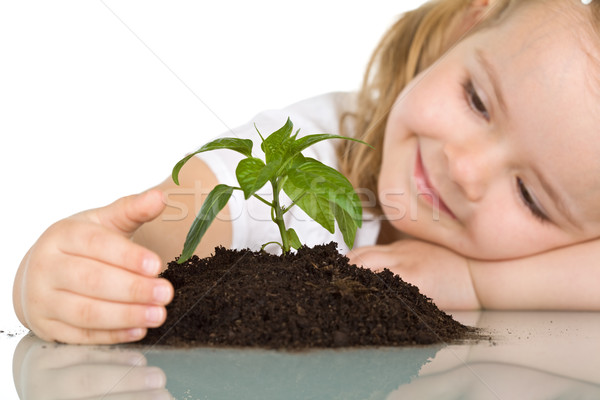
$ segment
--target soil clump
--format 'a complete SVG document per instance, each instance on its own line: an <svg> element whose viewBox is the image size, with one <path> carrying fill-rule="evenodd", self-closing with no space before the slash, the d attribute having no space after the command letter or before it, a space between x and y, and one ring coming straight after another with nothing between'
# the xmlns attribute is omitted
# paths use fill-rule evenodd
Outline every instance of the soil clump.
<svg viewBox="0 0 600 400"><path fill-rule="evenodd" d="M232 250L217 246L213 256L202 259L195 256L181 265L172 260L161 275L173 284L175 291L174 299L167 307L167 321L160 327L148 330L148 334L140 343L144 345L245 347L298 349L367 346L402 346L450 343L478 338L479 334L475 328L464 326L442 311L415 286L407 283L387 269L377 273L348 263L348 258L338 253L334 242L311 248L303 247L295 253L280 256L247 250Z"/></svg>

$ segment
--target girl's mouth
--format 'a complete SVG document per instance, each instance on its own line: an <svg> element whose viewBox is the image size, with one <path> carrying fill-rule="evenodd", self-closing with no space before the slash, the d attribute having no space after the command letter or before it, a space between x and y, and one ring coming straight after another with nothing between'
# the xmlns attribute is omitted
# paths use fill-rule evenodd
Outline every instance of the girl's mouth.
<svg viewBox="0 0 600 400"><path fill-rule="evenodd" d="M417 191L416 196L422 198L436 210L442 211L454 219L456 219L456 217L443 201L431 182L422 160L420 146L418 146L414 172L415 183Z"/></svg>

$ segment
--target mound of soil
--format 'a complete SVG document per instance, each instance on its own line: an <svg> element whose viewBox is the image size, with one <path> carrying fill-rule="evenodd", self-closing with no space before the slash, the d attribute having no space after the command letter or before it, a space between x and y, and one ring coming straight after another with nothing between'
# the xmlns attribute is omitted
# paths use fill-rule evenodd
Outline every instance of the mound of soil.
<svg viewBox="0 0 600 400"><path fill-rule="evenodd" d="M239 251L217 247L213 256L202 259L195 256L181 265L172 261L161 275L172 283L175 289L174 300L167 306L168 318L160 328L150 329L141 343L150 345L191 346L224 346L296 349L311 348L365 346L398 346L453 342L474 338L477 334L474 328L464 326L442 311L428 298L420 293L417 287L407 283L387 269L377 273L348 263L348 259L338 253L335 242L325 245L299 249L296 253L281 256L247 250Z"/></svg>

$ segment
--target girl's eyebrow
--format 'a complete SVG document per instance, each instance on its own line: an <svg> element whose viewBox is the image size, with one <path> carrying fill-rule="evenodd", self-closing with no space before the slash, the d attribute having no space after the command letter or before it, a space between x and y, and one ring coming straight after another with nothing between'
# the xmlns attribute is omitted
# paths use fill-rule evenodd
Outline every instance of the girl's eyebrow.
<svg viewBox="0 0 600 400"><path fill-rule="evenodd" d="M495 96L502 111L505 115L508 114L506 103L504 99L503 93L499 84L499 76L495 67L490 61L482 49L478 48L475 51L476 56L476 60L482 68L487 75L488 79L492 86Z"/></svg>

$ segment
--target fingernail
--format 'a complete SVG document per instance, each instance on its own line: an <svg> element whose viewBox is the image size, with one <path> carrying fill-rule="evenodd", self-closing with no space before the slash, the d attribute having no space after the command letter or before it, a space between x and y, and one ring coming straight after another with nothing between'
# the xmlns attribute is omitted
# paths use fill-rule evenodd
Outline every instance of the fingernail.
<svg viewBox="0 0 600 400"><path fill-rule="evenodd" d="M138 328L134 328L129 330L128 330L127 334L129 335L130 339L135 340L141 339L143 337L144 333L144 329Z"/></svg>
<svg viewBox="0 0 600 400"><path fill-rule="evenodd" d="M165 376L163 372L159 370L151 370L145 375L145 380L146 388L151 389L157 389L165 387L166 381Z"/></svg>
<svg viewBox="0 0 600 400"><path fill-rule="evenodd" d="M146 321L149 323L154 324L162 322L164 316L164 312L162 307L149 307L146 311Z"/></svg>
<svg viewBox="0 0 600 400"><path fill-rule="evenodd" d="M153 297L155 302L163 304L168 302L169 301L171 296L170 291L170 289L165 285L158 285L160 286L156 286L153 290Z"/></svg>
<svg viewBox="0 0 600 400"><path fill-rule="evenodd" d="M143 264L142 267L145 273L149 275L157 275L159 272L160 268L160 264L158 260L154 257L148 257L143 260Z"/></svg>
<svg viewBox="0 0 600 400"><path fill-rule="evenodd" d="M141 354L132 354L127 360L127 365L129 365L139 367L145 366L147 365L147 361L145 357Z"/></svg>

